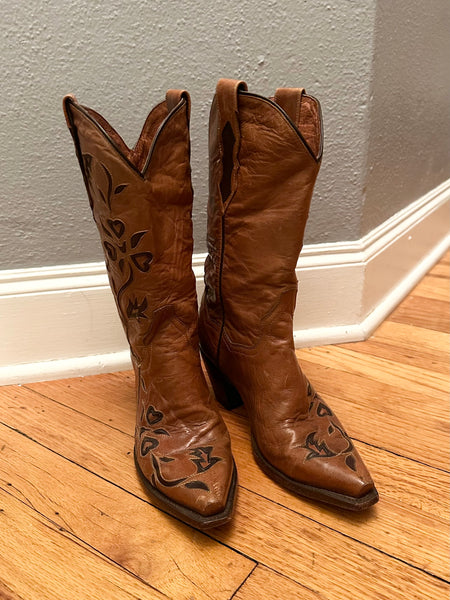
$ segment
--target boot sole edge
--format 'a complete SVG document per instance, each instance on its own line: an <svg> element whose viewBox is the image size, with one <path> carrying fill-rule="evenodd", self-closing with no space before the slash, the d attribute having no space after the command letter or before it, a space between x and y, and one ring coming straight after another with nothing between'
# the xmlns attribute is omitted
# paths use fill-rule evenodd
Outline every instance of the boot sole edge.
<svg viewBox="0 0 450 600"><path fill-rule="evenodd" d="M347 510L355 512L360 512L369 508L378 502L379 496L377 489L375 487L364 495L358 498L296 481L283 473L266 460L259 449L255 440L252 435L251 443L254 457L258 465L267 476L280 485L299 496Z"/></svg>

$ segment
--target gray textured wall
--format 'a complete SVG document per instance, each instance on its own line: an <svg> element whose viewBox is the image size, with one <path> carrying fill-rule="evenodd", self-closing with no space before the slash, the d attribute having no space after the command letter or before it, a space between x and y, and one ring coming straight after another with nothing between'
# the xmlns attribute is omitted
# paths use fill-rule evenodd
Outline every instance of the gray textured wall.
<svg viewBox="0 0 450 600"><path fill-rule="evenodd" d="M374 58L368 139L367 180L361 225L361 235L365 234L396 212L446 179L450 176L450 0L405 1L379 0L376 12Z"/></svg>
<svg viewBox="0 0 450 600"><path fill-rule="evenodd" d="M421 142L427 144L433 157L423 157L428 167L424 178L415 165L409 169L409 150L405 149L404 169L393 182L409 173L412 178L401 198L392 193L384 170L379 166L380 140L391 132L390 123L384 123L383 98L377 85L370 105L372 82L383 82L386 57L383 53L383 38L392 35L383 20L391 17L388 7L376 11L376 1L331 0L327 2L288 0L233 0L226 2L160 0L144 3L117 0L19 1L2 8L3 45L1 63L2 84L0 146L2 154L0 177L2 216L0 223L1 269L98 261L102 255L69 135L62 115L61 100L65 93L74 92L81 102L98 110L115 126L129 144L133 144L149 109L162 98L168 87L187 87L193 98L192 139L192 165L196 197L194 211L196 251L204 251L207 185L207 126L209 106L217 79L221 76L244 78L252 91L270 95L278 85L302 85L321 100L325 122L325 152L307 231L307 243L358 239L363 231L370 229L410 200L410 191L416 197L445 178L434 149L436 141L426 127L420 129ZM444 27L439 13L401 31L405 37L418 34L431 39L435 32L421 27ZM435 66L427 81L433 107L449 100L449 89L431 79L441 67ZM388 62L402 61L397 70L405 70L403 58L399 59L399 47L412 48L414 41L392 41L395 52ZM413 4L420 13L421 0L403 1L397 3L406 12ZM422 69L429 65L434 49L428 48L429 57L417 62ZM439 138L438 149L443 149L445 130L432 131ZM401 89L397 95L395 115L388 113L390 119L396 118L402 97ZM364 197L367 169L373 165L366 193ZM383 210L371 205L378 202L379 193L383 195ZM445 0L430 2L444 12ZM376 193L379 178L383 180L384 190ZM391 63L388 79L398 72ZM379 124L371 123L371 109ZM420 98L418 85L414 90L417 102ZM381 57L374 55L374 43ZM406 82L408 72L400 73Z"/></svg>

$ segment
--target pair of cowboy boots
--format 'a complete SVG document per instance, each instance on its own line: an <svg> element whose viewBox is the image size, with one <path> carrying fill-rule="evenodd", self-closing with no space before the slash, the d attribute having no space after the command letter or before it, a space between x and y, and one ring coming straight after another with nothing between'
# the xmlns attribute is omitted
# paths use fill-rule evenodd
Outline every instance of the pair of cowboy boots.
<svg viewBox="0 0 450 600"><path fill-rule="evenodd" d="M278 89L273 99L249 93L245 82L220 79L211 109L209 139L210 165L210 192L208 208L208 254L205 266L205 287L199 318L194 275L191 266L193 243L191 218L193 195L190 173L190 99L187 91L169 90L164 100L149 113L135 148L130 149L102 115L78 103L74 95L64 97L64 110L103 247L110 283L131 350L132 361L136 377L137 405L135 456L136 467L152 496L170 513L202 529L225 524L232 517L237 479L228 432L208 389L200 359L200 349L217 400L228 410L244 403L250 420L254 457L265 473L296 494L352 510L362 510L378 501L376 488L354 445L334 413L313 388L300 369L294 350L292 319L297 295L296 264L302 245L310 201L322 154L322 130L320 104L301 89Z"/></svg>

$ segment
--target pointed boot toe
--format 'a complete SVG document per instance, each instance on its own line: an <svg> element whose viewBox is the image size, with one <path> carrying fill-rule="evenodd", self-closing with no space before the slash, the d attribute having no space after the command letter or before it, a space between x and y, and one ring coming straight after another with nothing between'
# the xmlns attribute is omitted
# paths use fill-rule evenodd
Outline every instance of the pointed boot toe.
<svg viewBox="0 0 450 600"><path fill-rule="evenodd" d="M198 513L210 518L211 526L216 526L224 524L230 520L231 513L235 496L235 492L237 481L237 475L234 463L230 465L224 462L217 468L216 479L207 483L208 489L204 494L197 494L195 501L195 508Z"/></svg>
<svg viewBox="0 0 450 600"><path fill-rule="evenodd" d="M260 429L254 428L258 438L253 437L253 447L255 458L264 471L273 479L299 495L356 511L365 509L378 501L378 494L372 479L353 442L334 413L325 401L308 385L308 394L306 398L308 409L302 418L290 419L279 413L278 419Z"/></svg>
<svg viewBox="0 0 450 600"><path fill-rule="evenodd" d="M301 460L297 461L294 452L285 457L284 461L269 460L263 455L255 441L253 439L253 450L256 461L265 474L276 482L297 495L355 512L364 510L377 503L379 498L378 493L372 480L369 475L368 480L355 473L347 473L347 465L341 460L323 459L307 469ZM287 464L291 467L286 469Z"/></svg>
<svg viewBox="0 0 450 600"><path fill-rule="evenodd" d="M237 480L235 464L232 458L228 433L221 424L213 437L218 440L215 444L209 439L198 442L199 438L198 432L190 432L186 435L177 435L176 439L171 439L171 427L167 420L165 427L166 434L160 435L155 429L152 438L141 428L136 434L135 457L137 469L148 491L172 515L183 518L185 522L203 529L223 525L231 519L233 512ZM151 452L146 450L149 442L153 448ZM197 440L194 446L191 440ZM156 446L158 436L160 443Z"/></svg>
<svg viewBox="0 0 450 600"><path fill-rule="evenodd" d="M153 465L141 465L135 453L135 459L137 470L145 487L150 494L164 510L173 516L180 518L186 523L202 530L225 525L232 519L236 495L237 475L234 463L226 470L230 473L224 474L225 469L220 469L221 473L216 472L217 481L212 481L207 477L194 474L186 477L186 471L176 481L163 474L163 469L159 468L159 478L154 477L155 470Z"/></svg>
<svg viewBox="0 0 450 600"><path fill-rule="evenodd" d="M264 456L257 443L253 440L253 450L256 461L261 468L270 478L297 495L352 511L359 511L367 509L378 501L378 493L370 476L356 450L345 455L332 457L316 456L315 460L307 459L302 449L298 452L293 450L282 457L280 456L268 458Z"/></svg>

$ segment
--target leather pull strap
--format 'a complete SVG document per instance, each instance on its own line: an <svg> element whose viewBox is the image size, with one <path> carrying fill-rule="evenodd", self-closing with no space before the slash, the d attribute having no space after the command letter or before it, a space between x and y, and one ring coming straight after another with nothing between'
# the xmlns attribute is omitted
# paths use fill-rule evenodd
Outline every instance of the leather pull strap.
<svg viewBox="0 0 450 600"><path fill-rule="evenodd" d="M277 88L274 99L275 103L279 105L289 117L294 124L298 127L300 120L300 116L302 97L305 92L304 88Z"/></svg>
<svg viewBox="0 0 450 600"><path fill-rule="evenodd" d="M216 94L220 118L221 131L223 129L227 122L229 122L235 134L239 134L238 109L238 94L239 90L247 91L247 84L243 81L223 78L218 81L216 89Z"/></svg>
<svg viewBox="0 0 450 600"><path fill-rule="evenodd" d="M219 126L218 137L222 162L222 175L220 183L220 191L223 205L225 206L231 199L236 188L238 167L238 153L240 145L240 132L239 119L238 96L240 90L247 91L247 84L243 81L223 78L218 81L216 92L216 98L219 117Z"/></svg>
<svg viewBox="0 0 450 600"><path fill-rule="evenodd" d="M173 89L169 89L166 93L166 102L167 108L169 113L178 105L183 98L186 100L187 108L187 112L188 120L190 117L190 112L191 104L190 97L189 93L185 90Z"/></svg>

